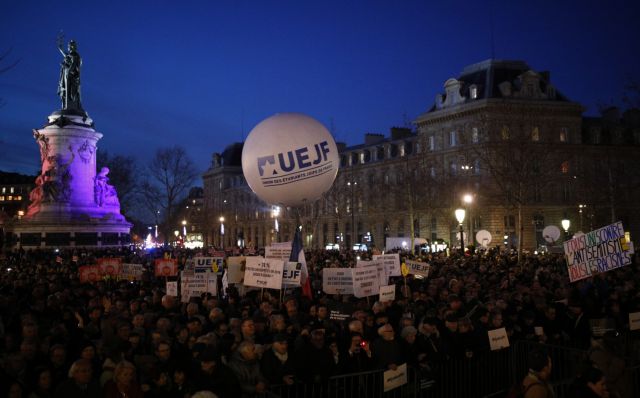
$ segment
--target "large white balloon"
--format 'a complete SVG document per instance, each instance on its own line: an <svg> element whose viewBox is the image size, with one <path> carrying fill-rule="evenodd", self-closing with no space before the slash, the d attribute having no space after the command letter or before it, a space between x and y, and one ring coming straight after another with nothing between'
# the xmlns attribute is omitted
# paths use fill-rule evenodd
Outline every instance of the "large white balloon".
<svg viewBox="0 0 640 398"><path fill-rule="evenodd" d="M298 206L315 200L330 188L334 181L339 167L339 157L337 147L333 138L329 132L320 122L306 115L294 113L282 113L267 118L254 127L244 144L242 155L242 168L246 181L255 194L267 203L288 206Z"/></svg>

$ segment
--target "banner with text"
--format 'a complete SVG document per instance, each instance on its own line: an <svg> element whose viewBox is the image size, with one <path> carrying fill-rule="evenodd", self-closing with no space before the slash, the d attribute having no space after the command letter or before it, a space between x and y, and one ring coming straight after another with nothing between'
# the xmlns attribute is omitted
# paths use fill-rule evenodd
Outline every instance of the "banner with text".
<svg viewBox="0 0 640 398"><path fill-rule="evenodd" d="M385 393L396 388L401 386L407 384L408 380L407 371L407 364L398 365L396 370L388 370L384 372L384 391Z"/></svg>
<svg viewBox="0 0 640 398"><path fill-rule="evenodd" d="M399 253L393 253L395 254L374 255L372 260L377 260L379 259L384 261L386 271L388 276L401 276L400 261Z"/></svg>
<svg viewBox="0 0 640 398"><path fill-rule="evenodd" d="M289 287L299 287L301 283L301 277L302 263L296 262L285 261L284 266L282 282L282 286L286 288Z"/></svg>
<svg viewBox="0 0 640 398"><path fill-rule="evenodd" d="M244 285L262 288L277 289L281 289L284 265L284 261L273 259L266 259L262 257L246 257L246 263L244 275Z"/></svg>
<svg viewBox="0 0 640 398"><path fill-rule="evenodd" d="M141 280L144 272L143 264L122 263L121 271L120 274L120 278L126 280Z"/></svg>
<svg viewBox="0 0 640 398"><path fill-rule="evenodd" d="M357 268L372 266L376 267L378 271L379 283L380 286L388 285L388 275L385 263L381 258L376 260L369 261L363 260L357 260L356 267Z"/></svg>
<svg viewBox="0 0 640 398"><path fill-rule="evenodd" d="M496 329L488 331L488 336L490 344L490 348L492 351L497 350L504 348L508 348L510 344L507 333L505 328Z"/></svg>
<svg viewBox="0 0 640 398"><path fill-rule="evenodd" d="M204 272L208 270L217 273L221 273L223 268L224 257L194 257L194 268L195 272Z"/></svg>
<svg viewBox="0 0 640 398"><path fill-rule="evenodd" d="M633 243L626 241L622 222L615 223L579 236L564 242L564 250L567 263L570 282L573 282L631 264L631 257L633 253Z"/></svg>
<svg viewBox="0 0 640 398"><path fill-rule="evenodd" d="M122 259L118 258L98 258L96 262L100 269L101 275L106 276L115 277L119 275L121 270Z"/></svg>
<svg viewBox="0 0 640 398"><path fill-rule="evenodd" d="M390 285L386 286L380 286L379 295L379 301L382 302L386 302L395 300L396 290L396 286L394 285Z"/></svg>
<svg viewBox="0 0 640 398"><path fill-rule="evenodd" d="M217 278L216 274L210 271L189 273L183 271L181 274L181 297L184 302L188 302L189 297L200 297L202 294L209 293L215 296L217 293Z"/></svg>
<svg viewBox="0 0 640 398"><path fill-rule="evenodd" d="M285 242L273 243L269 246L265 247L265 259L278 259L284 261L289 261L291 253L292 242L288 241L290 242Z"/></svg>
<svg viewBox="0 0 640 398"><path fill-rule="evenodd" d="M378 273L378 270L376 266L369 266L352 269L353 281L353 286L354 296L360 298L379 294L380 289Z"/></svg>
<svg viewBox="0 0 640 398"><path fill-rule="evenodd" d="M177 297L178 295L178 290L177 281L167 281L166 284L166 293L168 296Z"/></svg>
<svg viewBox="0 0 640 398"><path fill-rule="evenodd" d="M325 268L322 270L323 276L323 291L328 294L353 294L353 285L352 268Z"/></svg>
<svg viewBox="0 0 640 398"><path fill-rule="evenodd" d="M409 273L410 274L419 275L427 278L430 270L430 265L426 263L409 260L406 260L405 263L408 269Z"/></svg>
<svg viewBox="0 0 640 398"><path fill-rule="evenodd" d="M160 277L178 276L178 267L177 263L175 259L155 259L155 266L154 270L155 272L155 276Z"/></svg>

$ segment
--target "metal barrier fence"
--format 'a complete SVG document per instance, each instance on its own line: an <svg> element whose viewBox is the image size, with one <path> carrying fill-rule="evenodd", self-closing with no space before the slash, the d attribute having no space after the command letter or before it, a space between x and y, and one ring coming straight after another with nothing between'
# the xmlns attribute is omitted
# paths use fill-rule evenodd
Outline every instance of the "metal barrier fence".
<svg viewBox="0 0 640 398"><path fill-rule="evenodd" d="M334 376L320 383L300 383L289 386L273 386L268 397L299 398L303 397L318 398L394 398L417 397L425 398L486 397L505 397L513 385L520 382L528 371L528 354L533 349L543 347L547 350L552 360L552 374L550 382L556 392L557 397L565 397L581 366L587 358L587 351L520 341L507 349L493 352L486 352L464 360L450 360L436 365L431 369L422 369L408 368L408 384L385 393L383 391L383 370ZM640 396L640 367L628 368L633 381L634 397Z"/></svg>

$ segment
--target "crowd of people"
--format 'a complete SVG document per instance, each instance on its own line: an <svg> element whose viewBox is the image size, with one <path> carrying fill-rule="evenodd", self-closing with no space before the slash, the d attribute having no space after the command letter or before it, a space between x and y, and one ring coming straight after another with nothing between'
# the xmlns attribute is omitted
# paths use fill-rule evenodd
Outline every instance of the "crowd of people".
<svg viewBox="0 0 640 398"><path fill-rule="evenodd" d="M354 267L358 258L369 254L344 251L305 250L313 294L311 298L301 294L301 289L248 291L244 295L233 285L216 296L208 294L186 300L166 295L164 278L155 278L152 265L154 258L172 256L182 266L199 252L180 249L148 252L125 249L97 250L76 249L64 251L7 251L0 259L0 332L1 340L0 397L251 397L269 393L274 386L321 383L334 375L393 369L404 363L438 382L438 366L448 361L464 361L479 357L490 350L487 331L505 328L512 344L519 340L579 348L591 353L592 362L576 378L575 391L593 396L629 396L629 388L616 373L628 367L630 359L616 345L616 333L630 334L628 314L640 311L640 275L637 261L626 267L569 284L564 257L556 255L524 256L519 264L515 254L491 250L481 253L447 256L443 253L415 256L404 252L400 255L428 262L432 266L428 278L390 278L397 288L395 301L377 302L377 296L364 299L322 293L322 270L327 267ZM92 284L79 282L78 267L104 257L121 257L125 263L145 264L148 270L141 281L105 279ZM547 355L532 355L533 361L522 384L521 396L545 396L550 365ZM613 322L605 339L595 341L590 320L605 318ZM337 313L348 313L346 319L331 319ZM624 361L612 367L612 358Z"/></svg>

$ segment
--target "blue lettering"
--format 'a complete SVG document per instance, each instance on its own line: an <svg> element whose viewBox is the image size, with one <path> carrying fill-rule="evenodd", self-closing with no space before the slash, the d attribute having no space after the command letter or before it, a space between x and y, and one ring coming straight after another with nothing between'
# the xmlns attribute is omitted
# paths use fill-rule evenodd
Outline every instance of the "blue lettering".
<svg viewBox="0 0 640 398"><path fill-rule="evenodd" d="M258 159L258 163L259 175L262 176L264 175L264 167L268 164L275 164L275 159L273 155L268 155L270 156L259 157ZM275 169L273 174L277 174L277 171L276 173Z"/></svg>
<svg viewBox="0 0 640 398"><path fill-rule="evenodd" d="M323 155L324 160L326 161L328 157L327 156L327 155L330 151L329 147L328 149L328 145L327 141L324 141L320 143L320 147Z"/></svg>
<svg viewBox="0 0 640 398"><path fill-rule="evenodd" d="M307 161L309 159L308 152L308 148L304 147L305 148L300 148L295 151L299 169L305 168L311 166L311 163Z"/></svg>
<svg viewBox="0 0 640 398"><path fill-rule="evenodd" d="M280 167L284 172L288 172L292 171L295 167L295 162L293 152L289 151L287 153L288 157L289 163L290 164L286 166L284 158L283 153L278 154L279 161Z"/></svg>

